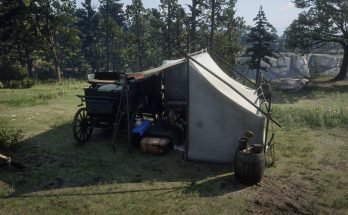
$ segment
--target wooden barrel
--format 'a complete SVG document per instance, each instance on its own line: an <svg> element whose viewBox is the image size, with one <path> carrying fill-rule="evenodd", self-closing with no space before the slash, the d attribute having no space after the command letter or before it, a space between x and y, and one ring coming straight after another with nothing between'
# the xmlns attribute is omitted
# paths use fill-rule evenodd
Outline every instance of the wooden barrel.
<svg viewBox="0 0 348 215"><path fill-rule="evenodd" d="M263 176L264 171L265 167L265 156L263 152L261 153L254 153L248 152L238 151L235 157L234 163L235 177L241 182L247 184L255 184L260 182Z"/></svg>

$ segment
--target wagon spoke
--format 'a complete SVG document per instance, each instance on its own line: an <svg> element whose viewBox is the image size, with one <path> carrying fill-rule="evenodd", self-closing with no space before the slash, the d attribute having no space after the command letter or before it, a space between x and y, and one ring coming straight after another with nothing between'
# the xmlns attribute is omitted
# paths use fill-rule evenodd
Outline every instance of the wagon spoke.
<svg viewBox="0 0 348 215"><path fill-rule="evenodd" d="M78 118L81 122L83 119L83 112L80 112L79 116L78 114Z"/></svg>
<svg viewBox="0 0 348 215"><path fill-rule="evenodd" d="M81 112L83 113L83 119L86 119L87 117L86 111Z"/></svg>
<svg viewBox="0 0 348 215"><path fill-rule="evenodd" d="M84 138L82 139L86 140L88 135L87 136L86 130L83 134L83 135Z"/></svg>
<svg viewBox="0 0 348 215"><path fill-rule="evenodd" d="M87 141L90 137L92 133L93 129L93 119L88 113L86 109L87 108L81 108L76 114L74 118L73 127L73 133L75 138L78 142L83 143Z"/></svg>
<svg viewBox="0 0 348 215"><path fill-rule="evenodd" d="M93 127L88 127L88 131L91 132L92 128Z"/></svg>
<svg viewBox="0 0 348 215"><path fill-rule="evenodd" d="M83 142L84 138L84 131L82 129L79 135L81 141L82 140Z"/></svg>
<svg viewBox="0 0 348 215"><path fill-rule="evenodd" d="M82 130L81 126L80 128L76 130L76 133L78 136L81 132Z"/></svg>

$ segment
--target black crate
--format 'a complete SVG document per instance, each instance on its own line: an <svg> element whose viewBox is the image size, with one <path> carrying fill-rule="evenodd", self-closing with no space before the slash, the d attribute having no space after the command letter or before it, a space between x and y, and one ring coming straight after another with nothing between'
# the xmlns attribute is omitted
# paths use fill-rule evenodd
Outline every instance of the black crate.
<svg viewBox="0 0 348 215"><path fill-rule="evenodd" d="M87 110L90 115L101 114L115 114L120 101L120 97L121 93L116 91L98 91L97 89L93 88L87 88L83 90L86 92L85 93L85 97L86 105Z"/></svg>

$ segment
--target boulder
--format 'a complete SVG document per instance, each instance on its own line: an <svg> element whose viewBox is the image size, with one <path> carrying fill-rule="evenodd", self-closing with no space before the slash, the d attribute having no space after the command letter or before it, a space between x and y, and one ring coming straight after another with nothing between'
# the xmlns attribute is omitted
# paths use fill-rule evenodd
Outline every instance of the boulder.
<svg viewBox="0 0 348 215"><path fill-rule="evenodd" d="M267 79L271 80L290 79L308 77L312 75L325 75L334 76L338 74L340 65L342 60L342 55L329 55L321 54L301 55L293 53L280 53L277 58L269 58L272 65L272 67L264 62L260 65L267 71L262 73ZM245 57L239 57L238 60L239 64L237 68L240 71L244 74L254 79L255 77L255 71L249 70L246 64L249 58Z"/></svg>
<svg viewBox="0 0 348 215"><path fill-rule="evenodd" d="M337 75L342 61L342 56L340 55L333 55L317 54L313 54L308 56L308 61L309 61L308 65L310 70L310 75L333 75L331 76Z"/></svg>
<svg viewBox="0 0 348 215"><path fill-rule="evenodd" d="M309 80L307 79L283 79L285 80L281 80L279 84L279 89L283 91L292 92L297 92L303 89L309 82Z"/></svg>
<svg viewBox="0 0 348 215"><path fill-rule="evenodd" d="M268 73L265 74L268 78L272 80L276 79L302 77L309 76L309 73L308 64L305 56L301 56L291 53L283 53L279 54L277 59L271 61L273 62L271 67L266 67L266 69Z"/></svg>

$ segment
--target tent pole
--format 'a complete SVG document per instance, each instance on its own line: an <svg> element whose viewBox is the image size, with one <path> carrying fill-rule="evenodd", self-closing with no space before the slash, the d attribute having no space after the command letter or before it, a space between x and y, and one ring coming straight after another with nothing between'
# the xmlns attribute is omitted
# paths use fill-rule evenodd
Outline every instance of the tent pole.
<svg viewBox="0 0 348 215"><path fill-rule="evenodd" d="M257 85L252 81L244 75L235 69L234 67L221 57L219 56L215 53L209 49L208 48L208 52L212 54L226 65L234 72L238 74L250 83L255 87L257 87Z"/></svg>
<svg viewBox="0 0 348 215"><path fill-rule="evenodd" d="M271 117L270 113L267 113L247 98L234 87L230 84L218 76L206 67L186 53L180 49L176 47L174 48L184 55L186 59L191 60L197 64L208 72L219 80L221 81L228 86L249 103L259 111L273 122L278 126L281 127L281 125L275 120Z"/></svg>
<svg viewBox="0 0 348 215"><path fill-rule="evenodd" d="M267 147L266 145L268 142L269 124L269 120L267 117L266 128L265 140L264 149L264 153L266 153L266 147ZM271 106L272 98L270 93L269 104L267 107L267 111L270 115L271 110Z"/></svg>
<svg viewBox="0 0 348 215"><path fill-rule="evenodd" d="M189 100L190 102L189 92L190 92L189 88L190 84L189 85L190 78L189 65L189 61L188 59L186 63L187 75L187 94L186 117L186 133L185 140L186 138L185 145L184 160L188 160L189 141L189 125L190 111Z"/></svg>
<svg viewBox="0 0 348 215"><path fill-rule="evenodd" d="M129 97L129 92L130 88L128 80L127 75L125 75L125 81L126 101L127 116L128 132L128 139L129 149L129 153L133 152L132 151L132 144L131 131L132 127L131 123L130 114Z"/></svg>

